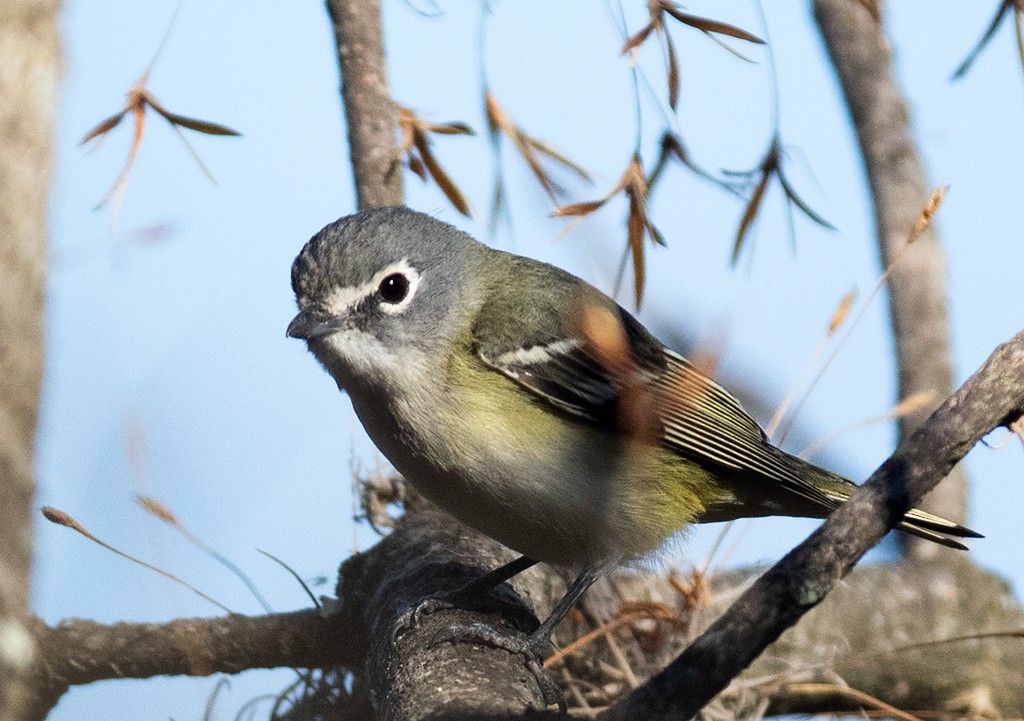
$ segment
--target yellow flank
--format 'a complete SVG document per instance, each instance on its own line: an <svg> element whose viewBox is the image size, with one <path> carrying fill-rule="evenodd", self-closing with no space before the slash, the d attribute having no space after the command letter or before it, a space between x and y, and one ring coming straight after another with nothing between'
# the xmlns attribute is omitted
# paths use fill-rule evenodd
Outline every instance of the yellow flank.
<svg viewBox="0 0 1024 721"><path fill-rule="evenodd" d="M502 458L516 464L524 477L510 494L509 504L535 509L539 518L546 518L552 532L577 523L581 514L589 517L584 524L603 534L605 547L617 550L624 559L639 557L657 548L664 540L698 518L711 504L729 504L735 500L716 475L662 445L656 437L639 442L597 427L519 388L515 381L487 366L475 353L454 353L449 356L446 381L463 420L458 427L473 430L457 438L447 438L442 442L453 447L449 458ZM561 438L564 453L552 460L547 445L551 438ZM500 488L491 488L495 495L503 495Z"/></svg>
<svg viewBox="0 0 1024 721"><path fill-rule="evenodd" d="M667 536L692 522L712 504L728 504L734 501L733 494L728 491L715 474L663 447L652 450L658 457L653 473L648 478L636 480L644 485L643 489L638 488L635 496L639 501L633 521L639 523L648 522L656 525Z"/></svg>
<svg viewBox="0 0 1024 721"><path fill-rule="evenodd" d="M452 391L450 396L457 405L454 410L465 420L461 427L474 429L473 437L453 438L448 442L461 444L480 440L481 435L494 453L515 458L520 450L530 451L541 447L547 439L564 435L563 420L556 416L554 407L517 387L514 382L485 365L475 353L454 352L449 357L446 384Z"/></svg>

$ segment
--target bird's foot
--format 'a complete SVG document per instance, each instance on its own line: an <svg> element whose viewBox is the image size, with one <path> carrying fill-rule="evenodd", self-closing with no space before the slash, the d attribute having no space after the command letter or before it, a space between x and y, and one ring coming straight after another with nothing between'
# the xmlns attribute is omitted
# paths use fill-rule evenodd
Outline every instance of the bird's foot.
<svg viewBox="0 0 1024 721"><path fill-rule="evenodd" d="M502 619L492 622L459 620L437 631L430 645L472 643L501 649L524 657L527 668L536 680L546 704L558 704L560 709L565 710L561 690L543 668L543 657L549 643L549 635L541 632L536 618L511 587L504 585L482 592L470 584L456 589L437 591L424 598L404 612L395 627L395 638L420 625L427 616L445 610L466 610L479 613L500 614Z"/></svg>
<svg viewBox="0 0 1024 721"><path fill-rule="evenodd" d="M425 597L403 613L399 622L396 626L396 636L406 630L417 627L425 616L442 610L461 609L483 613L499 613L516 627L524 630L537 628L537 618L523 604L521 598L507 585L500 586L481 592L470 584L454 589L437 591Z"/></svg>
<svg viewBox="0 0 1024 721"><path fill-rule="evenodd" d="M547 705L557 704L561 712L565 712L566 708L561 689L543 667L543 656L550 642L549 636L538 629L528 635L508 629L500 630L483 622L458 622L439 632L435 637L433 644L449 643L474 643L504 650L524 657L527 668L535 679Z"/></svg>

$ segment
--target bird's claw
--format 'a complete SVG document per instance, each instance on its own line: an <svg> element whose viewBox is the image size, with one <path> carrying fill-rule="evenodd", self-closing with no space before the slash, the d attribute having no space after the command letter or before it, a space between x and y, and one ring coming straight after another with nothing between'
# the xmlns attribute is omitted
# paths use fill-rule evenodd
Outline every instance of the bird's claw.
<svg viewBox="0 0 1024 721"><path fill-rule="evenodd" d="M527 668L535 678L546 704L558 704L560 710L564 713L566 709L560 688L545 670L543 664L543 655L549 643L549 638L535 632L528 635L500 631L485 623L469 622L459 622L439 631L432 640L432 645L438 645L442 643L477 643L501 649L525 657Z"/></svg>
<svg viewBox="0 0 1024 721"><path fill-rule="evenodd" d="M485 613L500 613L511 621L518 628L523 629L536 628L537 621L534 615L515 601L519 598L511 588L498 588L482 593L465 591L465 586L456 589L436 591L425 597L403 613L396 627L395 638L405 631L418 626L423 617L439 611L458 608ZM545 645L541 642L538 657L542 654Z"/></svg>

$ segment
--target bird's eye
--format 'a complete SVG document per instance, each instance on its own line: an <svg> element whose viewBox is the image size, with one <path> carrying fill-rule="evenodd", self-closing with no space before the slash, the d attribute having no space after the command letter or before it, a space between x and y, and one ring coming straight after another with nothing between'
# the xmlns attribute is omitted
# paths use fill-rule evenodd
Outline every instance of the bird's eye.
<svg viewBox="0 0 1024 721"><path fill-rule="evenodd" d="M410 285L409 279L403 273L393 273L384 278L378 287L378 292L382 300L388 303L395 304L399 303L405 299L409 293Z"/></svg>

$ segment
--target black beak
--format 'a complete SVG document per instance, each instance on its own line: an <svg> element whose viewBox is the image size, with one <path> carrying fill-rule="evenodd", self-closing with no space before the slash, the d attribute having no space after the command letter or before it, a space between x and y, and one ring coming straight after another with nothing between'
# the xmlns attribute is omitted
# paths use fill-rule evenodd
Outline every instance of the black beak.
<svg viewBox="0 0 1024 721"><path fill-rule="evenodd" d="M288 325L286 332L287 337L310 340L327 336L341 329L344 325L344 318L339 316L331 316L319 309L311 308L299 312Z"/></svg>

